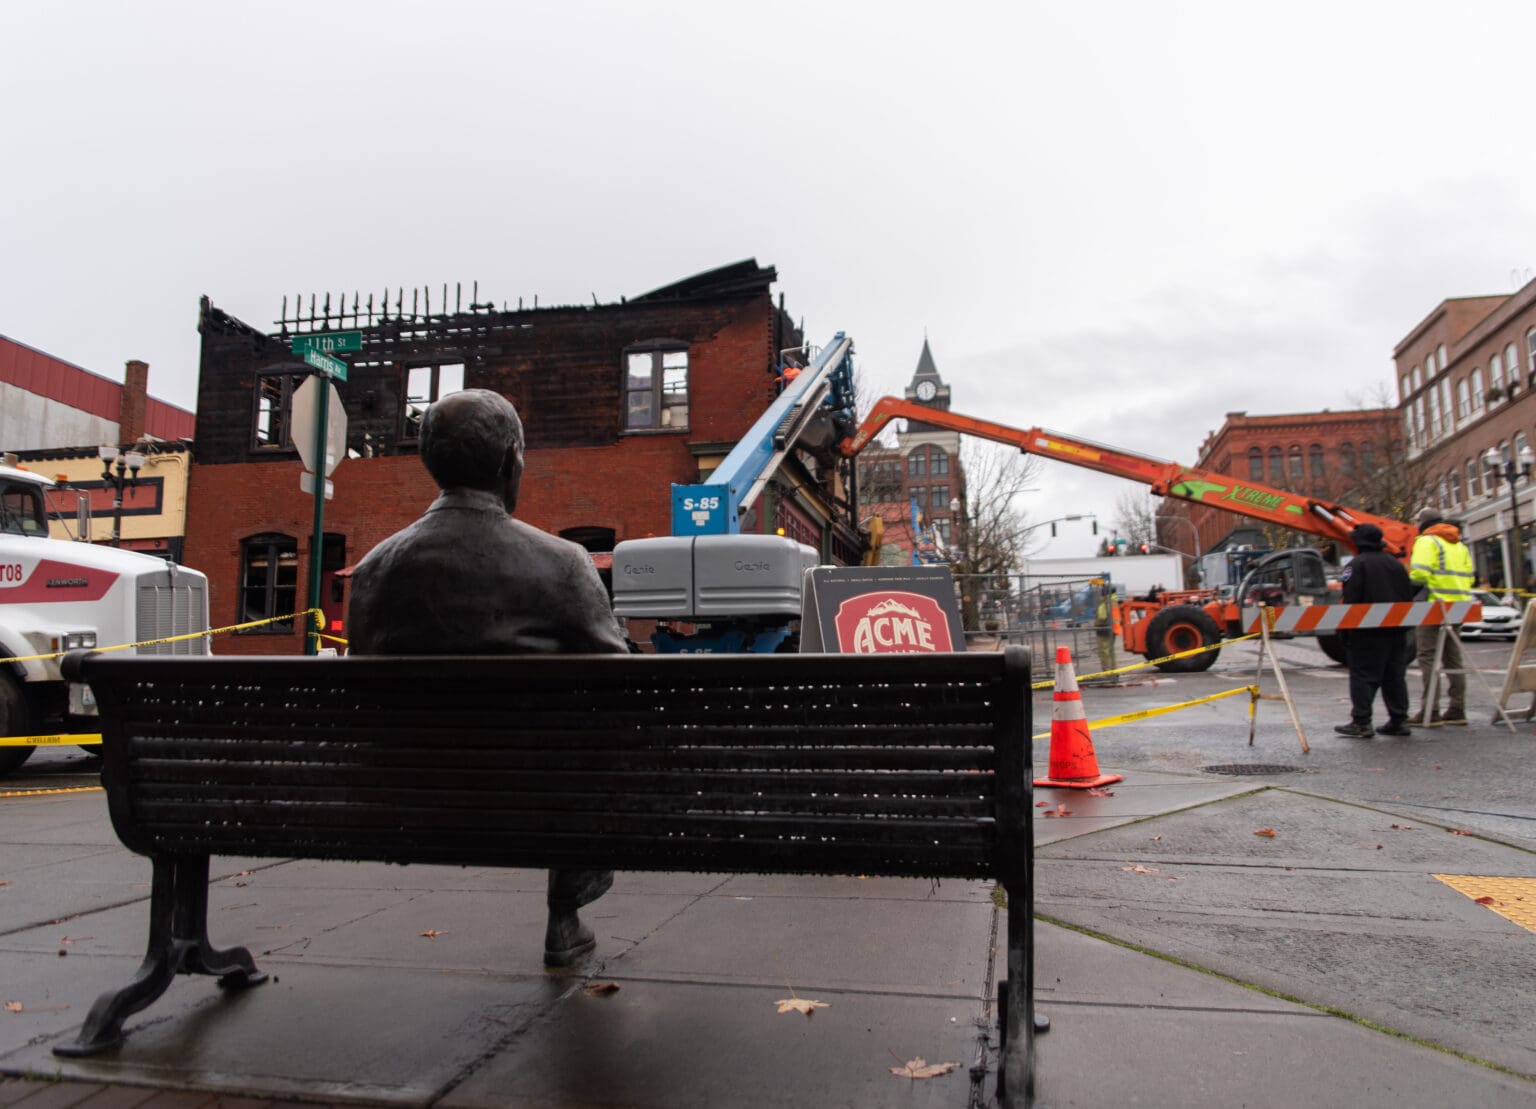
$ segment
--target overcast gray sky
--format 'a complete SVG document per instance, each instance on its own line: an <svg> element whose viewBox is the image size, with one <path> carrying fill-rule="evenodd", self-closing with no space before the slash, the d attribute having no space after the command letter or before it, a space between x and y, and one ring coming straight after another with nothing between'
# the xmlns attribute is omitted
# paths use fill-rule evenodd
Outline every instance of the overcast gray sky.
<svg viewBox="0 0 1536 1109"><path fill-rule="evenodd" d="M118 380L127 358L151 362L150 392L189 409L195 403L198 295L266 329L288 295L464 283L498 302L610 302L746 256L777 267L788 308L820 343L841 329L854 337L864 380L877 392L898 391L911 375L926 331L957 410L1191 463L1226 412L1270 413L1356 406L1391 383L1391 348L1444 297L1510 292L1536 268L1536 100L1528 92L1536 3L1101 3L1096 4L728 3L211 2L0 2L0 333ZM1023 507L1036 520L1091 510L1107 525L1129 484L1050 462ZM1065 530L1043 555L1091 554L1092 536Z"/></svg>

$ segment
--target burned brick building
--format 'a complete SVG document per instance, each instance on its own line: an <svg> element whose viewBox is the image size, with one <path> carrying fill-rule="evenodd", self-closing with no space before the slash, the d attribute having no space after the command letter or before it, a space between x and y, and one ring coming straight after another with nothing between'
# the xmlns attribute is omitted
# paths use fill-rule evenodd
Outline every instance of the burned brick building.
<svg viewBox="0 0 1536 1109"><path fill-rule="evenodd" d="M670 533L670 485L696 483L707 476L774 399L781 352L802 346L805 338L770 291L777 272L748 259L615 303L555 307L495 306L444 289L436 305L419 292L291 306L286 301L277 332L267 334L202 300L196 451L189 492L186 562L209 575L211 618L215 627L283 616L306 608L314 499L299 488L303 465L293 441L293 395L312 371L290 348L298 335L360 331L360 350L336 355L348 363L346 380L334 382L346 415L346 458L333 473L334 497L325 504L321 597L329 625L340 627L345 571L375 544L419 516L437 492L415 453L421 414L429 403L460 388L490 388L514 401L526 425L526 469L518 515L534 525L584 545L598 561L621 539ZM742 523L742 530L784 534L817 547L825 562L856 562L861 544L843 495L848 465L795 454ZM302 648L301 629L290 620L215 639L216 653L294 653Z"/></svg>

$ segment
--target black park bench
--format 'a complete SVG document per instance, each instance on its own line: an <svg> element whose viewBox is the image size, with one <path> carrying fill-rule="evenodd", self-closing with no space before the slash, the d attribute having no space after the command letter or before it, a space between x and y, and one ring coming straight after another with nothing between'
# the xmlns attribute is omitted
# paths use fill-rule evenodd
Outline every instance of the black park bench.
<svg viewBox="0 0 1536 1109"><path fill-rule="evenodd" d="M124 846L153 860L149 939L143 964L126 987L99 996L76 1038L53 1049L63 1056L93 1055L122 1043L124 1021L159 998L177 973L212 974L227 988L265 981L245 947L213 948L206 933L210 855L485 866L779 874L853 874L998 880L1007 893L1007 979L1000 987L1000 1091L1006 1104L1028 1104L1033 1072L1031 697L1028 651L1012 646L1004 652L932 655L670 655L367 658L138 657L81 651L66 658L66 675L90 683L101 711L103 782L114 827Z"/></svg>

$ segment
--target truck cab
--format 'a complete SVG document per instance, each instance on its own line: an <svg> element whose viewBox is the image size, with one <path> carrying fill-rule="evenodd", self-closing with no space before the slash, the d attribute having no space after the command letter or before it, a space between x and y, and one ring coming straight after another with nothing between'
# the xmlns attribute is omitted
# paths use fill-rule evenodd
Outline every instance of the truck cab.
<svg viewBox="0 0 1536 1109"><path fill-rule="evenodd" d="M1329 585L1325 563L1320 552L1309 548L1293 548L1268 554L1253 563L1238 586L1237 599L1242 608L1259 605L1305 605L1333 603L1338 598Z"/></svg>
<svg viewBox="0 0 1536 1109"><path fill-rule="evenodd" d="M7 466L0 466L0 534L47 537L49 532L42 491L45 486L43 479L32 480L33 475Z"/></svg>

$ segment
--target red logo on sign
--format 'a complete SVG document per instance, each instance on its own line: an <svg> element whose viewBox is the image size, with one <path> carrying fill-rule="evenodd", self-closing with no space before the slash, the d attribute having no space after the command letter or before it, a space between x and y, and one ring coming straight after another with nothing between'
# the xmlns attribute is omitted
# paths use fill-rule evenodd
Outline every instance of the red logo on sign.
<svg viewBox="0 0 1536 1109"><path fill-rule="evenodd" d="M949 652L954 650L945 611L934 598L908 592L877 591L853 597L841 603L834 619L840 650L845 653L909 653Z"/></svg>

